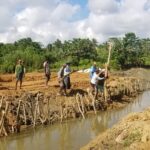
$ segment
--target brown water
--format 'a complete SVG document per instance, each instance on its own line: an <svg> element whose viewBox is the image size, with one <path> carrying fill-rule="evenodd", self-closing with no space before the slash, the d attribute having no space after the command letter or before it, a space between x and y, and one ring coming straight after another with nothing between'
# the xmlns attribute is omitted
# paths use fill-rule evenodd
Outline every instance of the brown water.
<svg viewBox="0 0 150 150"><path fill-rule="evenodd" d="M126 107L122 109L118 110L103 112L101 112L97 115L89 115L85 120L81 119L72 120L62 124L56 124L51 126L43 127L34 130L30 130L24 133L18 134L3 138L0 139L0 150L77 150L81 147L88 143L88 142L94 138L99 134L109 128L116 123L123 117L129 113L133 112L137 112L141 111L150 106L150 91L147 91L142 94L132 103L131 103Z"/></svg>

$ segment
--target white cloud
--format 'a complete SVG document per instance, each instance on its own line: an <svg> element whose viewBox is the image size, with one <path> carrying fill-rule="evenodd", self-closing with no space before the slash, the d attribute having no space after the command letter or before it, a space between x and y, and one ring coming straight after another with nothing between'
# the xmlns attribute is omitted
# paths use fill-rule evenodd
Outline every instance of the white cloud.
<svg viewBox="0 0 150 150"><path fill-rule="evenodd" d="M115 36L119 36L123 35L128 32L135 32L139 36L144 37L148 37L150 34L150 12L150 0L88 0L89 15L81 20L74 20L74 15L81 15L78 13L82 11L80 5L74 5L69 3L69 0L0 0L0 21L1 19L0 28L0 42L13 42L18 39L26 37L30 37L41 42L45 44L52 42L58 38L62 40L68 40L75 37L81 37L85 38L87 37L92 38L96 38L100 42L102 42L110 37Z"/></svg>
<svg viewBox="0 0 150 150"><path fill-rule="evenodd" d="M121 36L128 32L135 32L138 36L145 37L149 36L150 34L150 26L149 28L150 20L150 15L146 9L145 10L145 5L149 2L150 4L150 0L133 0L135 1L127 0L116 1L114 0L105 0L107 1L99 0L89 0L89 7L91 11L87 22L86 22L93 32L93 36L95 34L101 42L113 36Z"/></svg>
<svg viewBox="0 0 150 150"><path fill-rule="evenodd" d="M119 3L117 1L113 0L89 0L89 7L92 12L96 14L111 13L117 12L118 11Z"/></svg>

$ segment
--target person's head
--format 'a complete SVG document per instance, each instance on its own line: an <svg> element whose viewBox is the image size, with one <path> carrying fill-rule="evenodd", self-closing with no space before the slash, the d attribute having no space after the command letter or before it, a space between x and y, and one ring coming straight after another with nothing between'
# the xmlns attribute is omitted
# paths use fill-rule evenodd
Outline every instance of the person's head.
<svg viewBox="0 0 150 150"><path fill-rule="evenodd" d="M93 66L96 67L96 62L95 63L94 61Z"/></svg>
<svg viewBox="0 0 150 150"><path fill-rule="evenodd" d="M70 66L70 63L68 62L67 61L66 66Z"/></svg>
<svg viewBox="0 0 150 150"><path fill-rule="evenodd" d="M63 64L62 68L63 67L64 69L67 65L68 64Z"/></svg>
<svg viewBox="0 0 150 150"><path fill-rule="evenodd" d="M97 74L101 73L100 72L99 68L98 70L97 68L95 72L97 73L95 74Z"/></svg>
<svg viewBox="0 0 150 150"><path fill-rule="evenodd" d="M22 60L20 58L18 61L18 64L21 64L22 62Z"/></svg>
<svg viewBox="0 0 150 150"><path fill-rule="evenodd" d="M47 65L49 63L47 59L45 62Z"/></svg>

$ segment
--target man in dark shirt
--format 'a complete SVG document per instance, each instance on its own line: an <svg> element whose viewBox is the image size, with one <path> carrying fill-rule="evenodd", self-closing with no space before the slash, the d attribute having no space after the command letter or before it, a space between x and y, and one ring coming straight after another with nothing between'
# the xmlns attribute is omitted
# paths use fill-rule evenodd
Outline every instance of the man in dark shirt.
<svg viewBox="0 0 150 150"><path fill-rule="evenodd" d="M105 101L106 97L106 87L105 82L106 84L106 80L108 77L108 73L107 64L105 64L105 69L101 69L101 71L99 75L99 77L104 78L106 79L102 80L99 80L98 83L98 89L100 90L101 94L101 95L104 99Z"/></svg>

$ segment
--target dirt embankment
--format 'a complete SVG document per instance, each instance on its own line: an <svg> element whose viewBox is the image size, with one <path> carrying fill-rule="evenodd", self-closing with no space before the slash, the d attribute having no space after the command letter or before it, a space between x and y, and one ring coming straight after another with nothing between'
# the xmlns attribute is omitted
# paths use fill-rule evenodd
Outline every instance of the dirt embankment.
<svg viewBox="0 0 150 150"><path fill-rule="evenodd" d="M100 135L86 146L80 149L85 150L115 150L113 149L120 150L149 150L150 146L150 108L140 113L133 113L124 118L123 120L112 128L107 130L107 131Z"/></svg>
<svg viewBox="0 0 150 150"><path fill-rule="evenodd" d="M98 99L94 100L93 96L91 93L88 74L80 73L75 73L71 75L72 85L72 89L69 91L67 96L56 96L59 89L56 74L52 74L52 77L48 88L45 87L44 82L43 73L30 73L27 74L23 83L23 89L15 91L14 88L14 76L10 75L1 75L0 92L0 135L7 135L10 133L17 132L29 126L33 126L34 127L41 124L51 124L59 121L61 122L69 118L74 118L81 117L85 118L87 113L92 111L96 113L98 111L110 109L115 109L123 107L129 103L139 92L143 91L149 87L149 83L143 79L138 77L139 76L134 77L128 75L129 73L122 75L116 75L112 74L106 82L107 95L107 99L111 100L111 104L104 100L104 99L100 94Z"/></svg>

